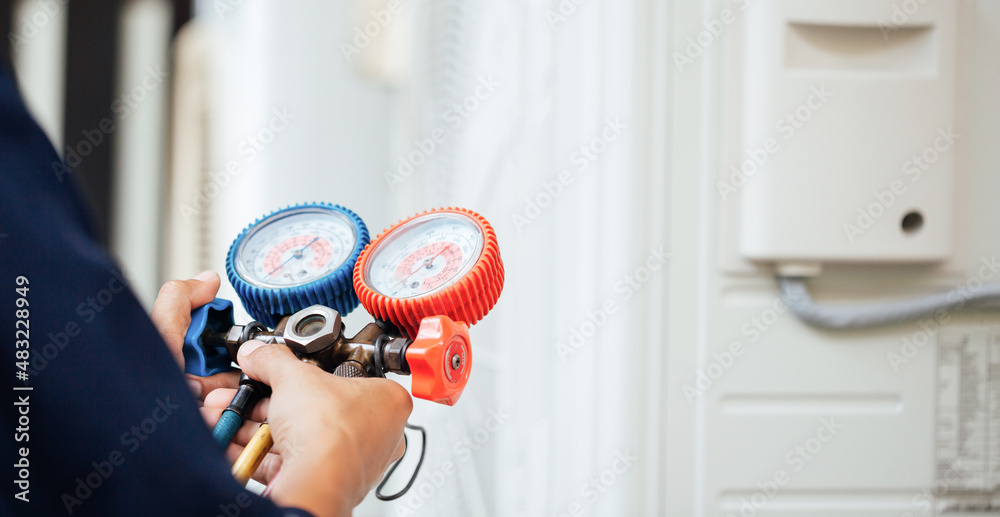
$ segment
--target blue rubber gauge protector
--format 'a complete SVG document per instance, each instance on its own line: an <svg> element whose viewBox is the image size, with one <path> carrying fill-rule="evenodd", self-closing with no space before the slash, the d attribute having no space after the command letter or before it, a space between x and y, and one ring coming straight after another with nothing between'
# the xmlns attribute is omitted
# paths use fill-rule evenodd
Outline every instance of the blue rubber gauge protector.
<svg viewBox="0 0 1000 517"><path fill-rule="evenodd" d="M325 305L345 315L358 306L359 301L353 287L352 276L355 263L371 237L363 221L351 211L340 206L326 203L310 203L286 207L262 217L245 229L234 241L229 250L226 263L227 276L250 316L272 328L283 317L315 304Z"/></svg>

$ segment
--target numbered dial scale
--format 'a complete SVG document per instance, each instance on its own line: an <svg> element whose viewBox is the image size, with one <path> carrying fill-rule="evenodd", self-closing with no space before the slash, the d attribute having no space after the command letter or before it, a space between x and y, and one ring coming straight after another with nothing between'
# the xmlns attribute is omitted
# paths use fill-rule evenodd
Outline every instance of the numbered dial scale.
<svg viewBox="0 0 1000 517"><path fill-rule="evenodd" d="M227 275L249 314L269 327L274 327L281 318L315 304L328 306L345 315L354 309L359 302L351 282L351 275L360 253L369 242L369 234L362 220L348 209L335 205L315 203L285 208L267 215L248 227L231 245L227 260Z"/></svg>
<svg viewBox="0 0 1000 517"><path fill-rule="evenodd" d="M504 282L504 271L495 232L487 220L472 211L456 208L448 208L426 212L402 221L381 234L364 250L354 269L355 289L363 305L373 316L393 323L413 338L424 316L446 315L454 320L475 324L491 310L499 297Z"/></svg>

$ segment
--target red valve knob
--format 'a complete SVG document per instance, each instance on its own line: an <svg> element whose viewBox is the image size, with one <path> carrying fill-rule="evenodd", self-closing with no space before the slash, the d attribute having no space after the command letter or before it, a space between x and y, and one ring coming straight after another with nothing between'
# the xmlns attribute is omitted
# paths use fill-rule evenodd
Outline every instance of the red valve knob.
<svg viewBox="0 0 1000 517"><path fill-rule="evenodd" d="M456 322L446 316L432 316L423 318L416 337L406 350L405 356L412 377L411 392L416 397L451 406L457 402L463 392L471 371L471 350L468 326L463 322Z"/></svg>

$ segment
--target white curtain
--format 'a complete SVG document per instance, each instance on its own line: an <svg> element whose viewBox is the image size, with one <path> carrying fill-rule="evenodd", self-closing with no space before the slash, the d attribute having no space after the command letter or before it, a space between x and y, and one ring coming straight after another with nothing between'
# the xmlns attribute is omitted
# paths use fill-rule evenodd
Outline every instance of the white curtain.
<svg viewBox="0 0 1000 517"><path fill-rule="evenodd" d="M394 166L435 130L447 131L447 140L395 189L402 214L441 205L461 205L482 212L497 228L508 276L505 291L493 314L472 329L475 354L474 380L458 408L418 413L432 430L427 472L442 462L456 462L458 472L445 487L402 499L396 514L446 515L655 515L658 511L660 392L669 248L666 171L654 158L666 148L666 138L654 142L654 121L664 119L651 61L654 17L663 14L645 2L439 1L418 2L406 133L396 141ZM466 460L460 453L467 435L483 447ZM484 430L498 412L510 417L497 431ZM456 102L466 107L467 119L453 120ZM398 170L390 168L390 182L402 179Z"/></svg>

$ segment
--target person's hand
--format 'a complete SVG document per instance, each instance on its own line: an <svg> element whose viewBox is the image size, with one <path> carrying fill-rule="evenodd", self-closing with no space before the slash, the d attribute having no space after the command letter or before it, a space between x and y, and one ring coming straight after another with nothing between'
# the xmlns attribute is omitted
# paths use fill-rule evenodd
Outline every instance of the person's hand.
<svg viewBox="0 0 1000 517"><path fill-rule="evenodd" d="M340 378L300 360L285 346L251 341L241 345L237 362L248 376L271 386L273 394L256 405L249 422L244 423L227 452L234 461L265 418L269 423L275 445L253 477L264 483L271 482L271 497L277 504L305 509L320 517L350 515L351 509L359 504L391 464L402 456L404 449L403 428L412 409L412 399L403 387L391 380L370 378ZM218 389L207 396L203 413L207 420L216 419L235 394L235 389Z"/></svg>
<svg viewBox="0 0 1000 517"><path fill-rule="evenodd" d="M161 287L150 316L175 359L183 370L184 362L182 348L185 335L191 322L190 311L213 301L220 287L220 278L215 272L206 271L189 280L173 280L166 283ZM202 400L212 390L225 387L234 387L238 386L239 372L228 372L205 378L190 375L185 376L196 398Z"/></svg>

